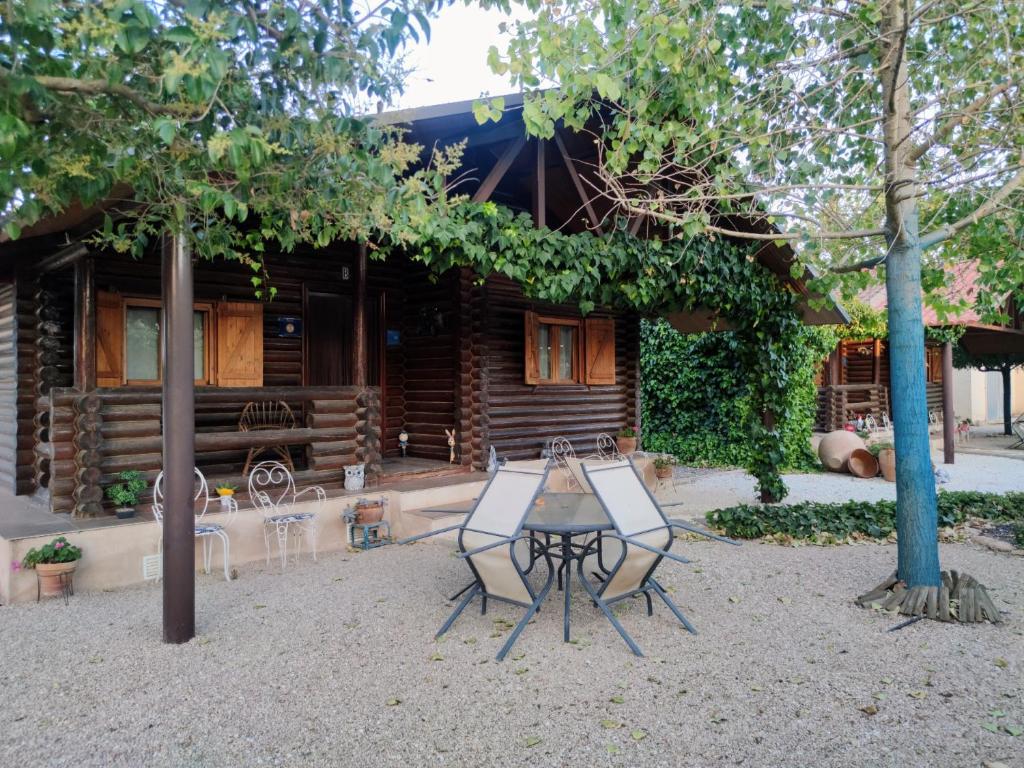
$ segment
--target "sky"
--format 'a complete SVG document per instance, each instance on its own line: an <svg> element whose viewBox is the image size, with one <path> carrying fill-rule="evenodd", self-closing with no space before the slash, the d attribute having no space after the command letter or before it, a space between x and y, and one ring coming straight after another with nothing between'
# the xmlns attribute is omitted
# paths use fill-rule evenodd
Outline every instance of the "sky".
<svg viewBox="0 0 1024 768"><path fill-rule="evenodd" d="M514 91L507 78L493 75L486 63L488 47L494 45L503 51L505 47L497 27L501 22L512 18L497 10L486 11L476 6L467 6L457 3L444 9L431 23L431 40L429 44L424 41L410 49L406 62L413 68L406 91L393 108L409 108L472 99L485 95L505 94Z"/></svg>

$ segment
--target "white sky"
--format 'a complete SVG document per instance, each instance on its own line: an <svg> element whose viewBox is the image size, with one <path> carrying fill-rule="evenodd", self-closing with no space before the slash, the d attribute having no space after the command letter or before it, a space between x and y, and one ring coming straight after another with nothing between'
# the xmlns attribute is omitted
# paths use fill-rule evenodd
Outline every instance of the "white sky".
<svg viewBox="0 0 1024 768"><path fill-rule="evenodd" d="M467 6L457 3L446 8L435 18L431 20L431 40L429 44L422 42L408 51L407 63L413 70L405 93L391 108L409 108L472 99L482 96L508 93L514 91L507 78L494 75L486 64L488 46L497 45L499 51L504 51L503 37L498 30L498 25L504 20L513 19L497 10L486 11L476 6ZM517 8L520 17L524 12L521 8Z"/></svg>

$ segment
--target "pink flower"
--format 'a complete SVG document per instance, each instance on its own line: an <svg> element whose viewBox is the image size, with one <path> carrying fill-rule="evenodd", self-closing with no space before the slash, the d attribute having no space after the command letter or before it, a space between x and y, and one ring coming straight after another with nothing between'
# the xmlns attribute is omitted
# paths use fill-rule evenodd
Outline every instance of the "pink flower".
<svg viewBox="0 0 1024 768"><path fill-rule="evenodd" d="M16 560L12 560L11 565L11 569L13 572L17 572L21 570L21 565L20 561Z"/></svg>
<svg viewBox="0 0 1024 768"><path fill-rule="evenodd" d="M54 548L58 550L64 547L64 543L59 541L55 543Z"/></svg>

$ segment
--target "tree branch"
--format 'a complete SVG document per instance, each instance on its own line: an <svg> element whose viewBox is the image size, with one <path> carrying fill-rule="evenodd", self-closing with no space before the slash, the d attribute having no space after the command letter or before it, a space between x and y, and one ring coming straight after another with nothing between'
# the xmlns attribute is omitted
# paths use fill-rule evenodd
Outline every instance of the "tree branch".
<svg viewBox="0 0 1024 768"><path fill-rule="evenodd" d="M75 93L89 95L97 95L102 94L124 98L150 114L183 117L193 116L202 112L203 108L195 105L165 104L151 101L143 94L125 85L116 83L112 84L102 80L36 75L30 77L38 84L48 90L60 93ZM5 69L0 68L0 80L9 79L10 75Z"/></svg>
<svg viewBox="0 0 1024 768"><path fill-rule="evenodd" d="M976 223L980 220L993 213L1006 198L1019 188L1024 187L1024 167L993 195L973 212L957 221L928 233L920 238L921 249L927 249L951 237L961 230Z"/></svg>
<svg viewBox="0 0 1024 768"><path fill-rule="evenodd" d="M977 98L955 117L948 120L938 127L930 137L920 144L916 145L909 153L909 161L914 162L918 160L933 147L951 134L957 128L967 123L970 118L978 113L985 105L1010 88L1011 83L1003 83L987 93Z"/></svg>

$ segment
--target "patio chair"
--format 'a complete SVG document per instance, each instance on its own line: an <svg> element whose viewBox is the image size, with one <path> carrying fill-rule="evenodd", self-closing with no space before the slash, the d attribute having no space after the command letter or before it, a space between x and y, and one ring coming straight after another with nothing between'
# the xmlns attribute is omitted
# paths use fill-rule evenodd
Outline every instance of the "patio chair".
<svg viewBox="0 0 1024 768"><path fill-rule="evenodd" d="M225 579L230 580L229 560L230 550L229 538L225 527L237 512L238 508L234 499L230 498L228 516L224 523L212 523L202 521L208 510L210 501L208 485L204 475L197 467L195 471L195 492L193 497L195 520L195 537L203 542L203 562L205 574L211 574L212 542L213 537L220 539L222 546ZM157 476L154 487L154 499L152 507L155 518L162 528L164 513L163 503L164 493L163 487L164 475L162 470ZM157 550L162 552L162 534ZM201 508L196 512L195 502L201 503Z"/></svg>
<svg viewBox="0 0 1024 768"><path fill-rule="evenodd" d="M547 447L547 451L555 462L556 467L564 479L565 489L569 491L573 491L578 490L578 485L568 465L567 460L576 457L575 451L570 441L563 437L556 437L551 439Z"/></svg>
<svg viewBox="0 0 1024 768"><path fill-rule="evenodd" d="M598 576L600 583L596 588L584 574L584 559L579 560L579 575L584 587L633 652L640 657L644 654L623 627L610 608L612 604L640 594L646 598L648 616L653 614L651 591L659 596L688 631L696 635L696 630L653 576L663 557L687 564L687 559L669 552L674 538L672 528L678 528L716 540L734 544L739 542L712 534L685 523L667 518L630 459L595 466L585 462L582 467L587 480L615 528L616 533L602 533L595 546L599 548L601 539L608 537L622 542L620 555L604 576Z"/></svg>
<svg viewBox="0 0 1024 768"><path fill-rule="evenodd" d="M597 442L596 449L598 458L605 460L620 460L624 458L623 454L619 451L616 439L611 435L607 433L600 433L597 438Z"/></svg>
<svg viewBox="0 0 1024 768"><path fill-rule="evenodd" d="M1010 448L1015 449L1024 448L1024 411L1011 423L1011 431L1013 436L1017 438L1016 442L1010 445Z"/></svg>
<svg viewBox="0 0 1024 768"><path fill-rule="evenodd" d="M525 608L526 612L496 656L497 661L503 660L550 590L554 579L554 570L550 555L543 553L548 566L548 577L540 591L536 593L526 578L526 571L515 556L516 542L531 540L521 532L526 518L543 489L550 467L546 462L544 467L526 466L502 466L497 469L467 517L462 523L402 540L399 544L406 544L457 529L460 557L468 562L474 581L464 590L466 594L434 637L440 637L448 631L473 598L479 595L482 600L482 612L486 614L487 600L492 599Z"/></svg>
<svg viewBox="0 0 1024 768"><path fill-rule="evenodd" d="M294 429L296 425L296 417L285 401L251 401L246 404L239 419L238 430L242 432ZM254 459L262 454L269 453L274 454L291 472L295 471L288 446L264 446L249 448L243 470L243 476L247 475Z"/></svg>
<svg viewBox="0 0 1024 768"><path fill-rule="evenodd" d="M326 493L321 486L311 486L300 491L296 489L294 478L285 465L277 461L264 461L253 467L248 480L248 492L253 505L264 513L264 532L267 562L269 566L271 554L271 530L276 534L282 571L286 569L287 545L289 529L297 531L296 559L301 552L302 535L308 532L314 561L317 559L317 541L316 512L296 512L292 510L293 505L302 500L306 494L314 494L320 511L326 501Z"/></svg>

